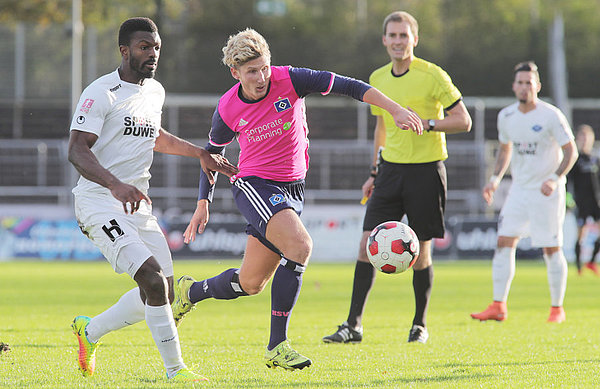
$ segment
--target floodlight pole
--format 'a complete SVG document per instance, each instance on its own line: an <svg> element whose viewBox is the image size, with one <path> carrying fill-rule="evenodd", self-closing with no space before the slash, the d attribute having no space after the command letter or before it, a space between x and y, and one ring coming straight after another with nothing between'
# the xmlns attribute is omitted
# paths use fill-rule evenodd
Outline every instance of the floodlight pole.
<svg viewBox="0 0 600 389"><path fill-rule="evenodd" d="M569 101L568 92L568 72L566 60L565 47L564 22L561 12L556 11L549 32L549 68L552 96L554 103L565 115L570 124L572 122L572 113Z"/></svg>
<svg viewBox="0 0 600 389"><path fill-rule="evenodd" d="M82 20L82 5L81 0L72 0L72 45L71 68L71 117L74 112L80 95L82 90L82 61L83 47L82 40L84 26Z"/></svg>

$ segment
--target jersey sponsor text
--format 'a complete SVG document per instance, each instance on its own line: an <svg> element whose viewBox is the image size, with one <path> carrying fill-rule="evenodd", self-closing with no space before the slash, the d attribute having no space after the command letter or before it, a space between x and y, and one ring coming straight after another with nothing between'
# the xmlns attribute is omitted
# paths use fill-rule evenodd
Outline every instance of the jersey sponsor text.
<svg viewBox="0 0 600 389"><path fill-rule="evenodd" d="M282 119L280 118L263 125L245 131L245 133L249 142L259 142L273 137L277 135L282 135L283 131L282 125L284 124Z"/></svg>
<svg viewBox="0 0 600 389"><path fill-rule="evenodd" d="M124 130L123 135L139 136L144 137L154 137L155 127L151 120L147 119L143 117L128 117L128 116L124 118Z"/></svg>

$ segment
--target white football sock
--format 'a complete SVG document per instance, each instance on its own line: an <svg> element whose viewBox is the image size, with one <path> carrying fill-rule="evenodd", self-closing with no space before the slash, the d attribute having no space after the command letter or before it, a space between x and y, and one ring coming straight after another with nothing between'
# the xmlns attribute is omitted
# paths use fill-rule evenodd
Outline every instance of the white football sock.
<svg viewBox="0 0 600 389"><path fill-rule="evenodd" d="M550 291L551 301L551 305L557 307L562 306L566 290L568 268L565 256L562 249L549 256L544 255L544 259L547 267L547 274Z"/></svg>
<svg viewBox="0 0 600 389"><path fill-rule="evenodd" d="M492 262L493 294L494 301L506 302L507 300L512 280L513 280L515 272L515 268L516 248L506 247L500 247L495 250L495 253Z"/></svg>
<svg viewBox="0 0 600 389"><path fill-rule="evenodd" d="M139 289L137 287L125 293L117 303L98 315L92 318L87 328L87 335L89 340L95 343L104 335L108 333L136 323L145 319L145 305L141 299Z"/></svg>
<svg viewBox="0 0 600 389"><path fill-rule="evenodd" d="M153 338L163 360L167 372L167 376L170 378L181 369L186 367L182 359L178 334L173 317L171 307L168 303L162 306L150 306L146 305L145 312L146 322L152 334Z"/></svg>

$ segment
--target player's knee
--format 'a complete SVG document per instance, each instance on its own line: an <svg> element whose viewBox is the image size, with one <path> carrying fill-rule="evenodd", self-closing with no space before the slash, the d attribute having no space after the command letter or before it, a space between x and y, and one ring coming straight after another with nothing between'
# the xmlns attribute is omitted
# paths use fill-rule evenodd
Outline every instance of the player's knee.
<svg viewBox="0 0 600 389"><path fill-rule="evenodd" d="M430 266L432 266L432 260L431 255L428 255L421 252L418 257L413 266L413 270L422 270Z"/></svg>
<svg viewBox="0 0 600 389"><path fill-rule="evenodd" d="M167 302L168 283L166 278L161 271L146 271L138 272L135 279L139 286L143 291L146 296L148 302L157 303Z"/></svg>
<svg viewBox="0 0 600 389"><path fill-rule="evenodd" d="M518 243L519 239L518 237L498 236L497 241L497 246L498 248L505 247L509 247L511 248L516 247L517 243Z"/></svg>
<svg viewBox="0 0 600 389"><path fill-rule="evenodd" d="M256 295L262 292L267 284L268 280L264 280L258 279L253 280L243 279L240 277L239 283L244 292L249 295Z"/></svg>
<svg viewBox="0 0 600 389"><path fill-rule="evenodd" d="M544 247L543 249L543 253L547 256L551 256L561 250L561 247L557 246L555 247Z"/></svg>
<svg viewBox="0 0 600 389"><path fill-rule="evenodd" d="M265 284L259 284L253 283L255 284L245 285L243 286L243 290L249 295L256 295L260 293L264 290Z"/></svg>
<svg viewBox="0 0 600 389"><path fill-rule="evenodd" d="M368 256L367 253L367 247L368 237L370 232L365 232L361 238L358 251L358 260L362 262L369 262Z"/></svg>
<svg viewBox="0 0 600 389"><path fill-rule="evenodd" d="M311 237L307 235L304 239L297 240L293 244L289 249L287 253L284 253L284 256L297 262L302 265L306 265L309 259L312 252L313 246L313 242Z"/></svg>
<svg viewBox="0 0 600 389"><path fill-rule="evenodd" d="M156 292L157 294L166 295L167 291L167 282L165 276L160 272L154 272L148 274L147 280L147 284L149 289Z"/></svg>

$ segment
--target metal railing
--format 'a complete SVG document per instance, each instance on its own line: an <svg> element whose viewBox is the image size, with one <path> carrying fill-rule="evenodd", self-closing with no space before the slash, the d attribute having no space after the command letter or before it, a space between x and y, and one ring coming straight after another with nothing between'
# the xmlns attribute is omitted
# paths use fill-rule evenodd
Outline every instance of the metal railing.
<svg viewBox="0 0 600 389"><path fill-rule="evenodd" d="M11 204L22 204L45 203L69 206L72 200L71 191L79 175L67 160L67 142L63 140L1 140L0 145L0 203ZM367 176L371 157L371 142L341 141L318 141L310 143L310 168L307 177L306 202L311 203L357 203L362 196L360 188ZM196 160L157 153L153 164L150 195L157 206L164 209L175 207L189 208L195 206L199 168ZM485 149L477 146L472 142L449 142L450 157L446 163L450 179L449 203L454 204L449 211L456 213L476 214L480 212L479 189L485 163L476 162L484 158ZM233 201L227 180L222 178L217 183L215 194L214 207L232 209ZM238 148L232 144L225 154L232 160L237 160ZM194 139L195 144L205 144L205 139Z"/></svg>

